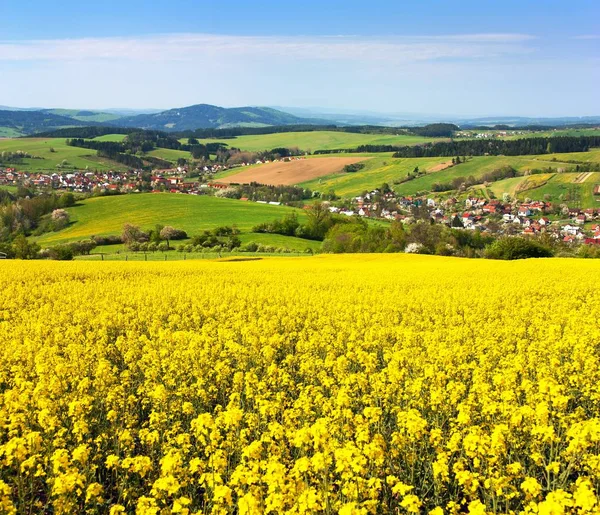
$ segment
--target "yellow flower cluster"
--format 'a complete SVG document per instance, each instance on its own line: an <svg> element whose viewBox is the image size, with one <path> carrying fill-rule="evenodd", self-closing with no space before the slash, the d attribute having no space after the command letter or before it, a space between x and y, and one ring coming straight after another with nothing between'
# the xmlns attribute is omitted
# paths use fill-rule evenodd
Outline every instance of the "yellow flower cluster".
<svg viewBox="0 0 600 515"><path fill-rule="evenodd" d="M0 262L0 513L270 514L499 513L555 514L600 512L600 266L594 261L553 259L506 262L400 255L349 255L233 262L121 263Z"/></svg>

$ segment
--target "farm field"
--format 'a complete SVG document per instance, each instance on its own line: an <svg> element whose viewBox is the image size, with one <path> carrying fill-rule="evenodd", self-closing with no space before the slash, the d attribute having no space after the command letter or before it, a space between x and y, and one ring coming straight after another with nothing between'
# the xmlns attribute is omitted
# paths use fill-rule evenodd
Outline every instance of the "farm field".
<svg viewBox="0 0 600 515"><path fill-rule="evenodd" d="M545 173L541 174L537 174L524 177L516 177L502 180L491 183L487 189L494 193L497 198L501 198L504 193L507 193L513 197L517 197L521 194L527 195L528 191L544 184L556 174L551 173Z"/></svg>
<svg viewBox="0 0 600 515"><path fill-rule="evenodd" d="M567 154L569 160L577 161L581 162L600 163L600 149L596 148L592 148L587 152L575 152ZM552 160L554 159L558 160L565 159L565 154L548 154L543 156L539 156L540 161Z"/></svg>
<svg viewBox="0 0 600 515"><path fill-rule="evenodd" d="M240 172L227 175L219 180L219 182L230 183L246 183L255 182L272 185L293 185L312 180L319 177L341 172L344 166L360 162L369 158L359 157L316 157L311 159L303 159L286 162L275 162L243 168Z"/></svg>
<svg viewBox="0 0 600 515"><path fill-rule="evenodd" d="M596 208L600 207L600 203L593 194L594 187L600 183L600 172L595 172L585 178L585 182L577 182L581 174L572 173L556 174L545 184L539 187L525 192L526 196L535 200L544 200L548 196L552 201L561 203L561 199L570 204L578 203L582 208Z"/></svg>
<svg viewBox="0 0 600 515"><path fill-rule="evenodd" d="M0 405L1 505L4 512L47 513L247 513L519 513L592 513L597 505L600 378L599 319L600 315L600 265L594 260L546 259L505 262L411 255L347 255L231 262L202 260L170 263L60 262L0 262Z"/></svg>
<svg viewBox="0 0 600 515"><path fill-rule="evenodd" d="M90 198L78 205L68 209L72 222L70 226L58 232L48 233L35 240L42 245L50 245L89 238L94 235L120 235L125 222L137 225L146 230L153 228L156 224L169 225L185 230L190 237L204 230L226 225L231 226L235 224L243 232L248 232L257 224L280 218L291 212L296 212L301 220L305 216L303 211L293 208L205 196L183 195L164 193L149 193Z"/></svg>
<svg viewBox="0 0 600 515"><path fill-rule="evenodd" d="M357 172L347 173L338 173L325 176L309 181L303 182L301 185L315 191L328 191L333 190L337 194L344 197L358 195L365 191L380 187L385 181L398 192L405 185L394 185L393 182L404 178L417 167L424 171L435 168L449 160L445 157L423 158L392 158L390 153L382 157L373 157L364 161L365 167Z"/></svg>
<svg viewBox="0 0 600 515"><path fill-rule="evenodd" d="M593 195L594 187L600 184L600 172L590 172L586 173L545 173L502 180L491 184L488 188L498 199L505 193L520 199L530 198L534 200L548 200L555 203L567 203L571 205L577 204L584 208L599 208L598 196Z"/></svg>
<svg viewBox="0 0 600 515"><path fill-rule="evenodd" d="M162 148L157 148L147 153L147 155L160 158L171 162L176 163L179 158L189 160L191 156L190 153L191 152L178 150Z"/></svg>
<svg viewBox="0 0 600 515"><path fill-rule="evenodd" d="M418 192L430 191L433 184L451 182L454 178L471 176L477 177L508 164L519 170L550 167L557 168L563 168L570 165L559 162L541 162L537 160L537 156L483 156L471 158L465 163L448 168L448 157L416 158L404 158L376 157L365 161L365 168L357 172L351 173L334 174L315 180L302 183L303 186L319 191L325 191L334 190L338 195L347 196L359 195L363 191L379 187L386 181L398 194L412 195ZM428 172L413 180L400 184L393 183L403 179L418 166L420 171Z"/></svg>
<svg viewBox="0 0 600 515"><path fill-rule="evenodd" d="M199 139L200 143L210 143L221 142L231 147L240 148L241 150L256 151L268 150L280 147L297 147L302 150L313 152L317 150L352 149L360 145L370 144L375 145L410 145L443 140L438 138L430 138L401 133L397 135L381 134L362 134L333 131L314 131L310 132L293 132L258 135L249 135L220 139ZM187 140L180 140L186 143Z"/></svg>
<svg viewBox="0 0 600 515"><path fill-rule="evenodd" d="M545 131L535 132L528 134L520 134L506 136L504 139L519 139L535 137L551 137L592 136L596 136L600 134L600 129L594 128L587 129L562 129Z"/></svg>
<svg viewBox="0 0 600 515"><path fill-rule="evenodd" d="M99 137L91 138L95 141L103 141L118 142L123 141L126 136L127 135L121 134L106 134L108 135L97 136Z"/></svg>

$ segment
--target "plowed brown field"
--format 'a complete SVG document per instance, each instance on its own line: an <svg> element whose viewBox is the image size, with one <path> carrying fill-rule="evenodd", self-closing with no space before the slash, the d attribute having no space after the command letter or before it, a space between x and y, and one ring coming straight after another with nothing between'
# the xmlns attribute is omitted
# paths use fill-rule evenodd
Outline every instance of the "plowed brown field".
<svg viewBox="0 0 600 515"><path fill-rule="evenodd" d="M228 183L244 183L257 182L262 184L275 185L292 185L307 181L341 171L345 165L356 163L365 159L360 157L327 157L323 158L315 158L295 160L287 162L275 162L253 167L219 180L219 182Z"/></svg>

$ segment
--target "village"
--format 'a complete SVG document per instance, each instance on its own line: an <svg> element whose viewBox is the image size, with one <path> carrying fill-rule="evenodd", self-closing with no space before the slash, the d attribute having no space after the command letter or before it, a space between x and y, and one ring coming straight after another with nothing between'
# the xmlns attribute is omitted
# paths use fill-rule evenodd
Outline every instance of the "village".
<svg viewBox="0 0 600 515"><path fill-rule="evenodd" d="M398 197L391 191L384 193L376 189L362 196L354 197L351 208L329 207L330 212L343 215L396 220L409 224L420 219L449 226L456 229L475 230L497 234L533 236L545 233L566 243L600 244L600 209L584 209L553 205L549 202L488 199L469 196L462 201L453 196L443 200L424 197Z"/></svg>
<svg viewBox="0 0 600 515"><path fill-rule="evenodd" d="M331 213L351 217L396 220L409 224L421 219L458 229L477 230L494 234L533 236L546 233L566 243L600 244L600 209L584 209L542 201L520 201L516 199L490 199L470 196L463 198L450 197L441 199L430 196L398 196L391 190L376 189L353 198L348 202L326 201ZM148 171L137 170L119 171L74 171L70 173L38 173L16 170L12 168L0 169L0 186L22 187L42 191L55 190L86 194L121 194L145 192L165 192L196 195L215 195L220 190L231 190L234 186L213 180L215 174L230 167L215 163L200 170L200 176L188 177L188 171L186 167ZM282 202L254 198L256 202L277 205ZM242 196L239 200L250 201L248 197Z"/></svg>

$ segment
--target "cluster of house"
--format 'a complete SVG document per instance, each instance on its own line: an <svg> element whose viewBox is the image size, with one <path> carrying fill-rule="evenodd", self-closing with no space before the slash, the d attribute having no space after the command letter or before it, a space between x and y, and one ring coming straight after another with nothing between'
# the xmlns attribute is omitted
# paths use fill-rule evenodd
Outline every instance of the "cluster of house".
<svg viewBox="0 0 600 515"><path fill-rule="evenodd" d="M21 186L32 188L67 190L77 192L90 192L96 189L101 189L105 190L118 189L133 191L137 188L142 178L142 172L133 170L125 172L108 171L104 172L76 171L69 173L40 173L20 171L10 168L4 170L0 169L0 184L8 185Z"/></svg>
<svg viewBox="0 0 600 515"><path fill-rule="evenodd" d="M541 201L519 202L510 203L495 199L467 197L463 202L452 197L440 202L432 198L412 197L395 197L393 193L381 194L377 189L365 195L353 198L352 208L329 207L330 212L344 215L397 220L411 224L415 219L415 213L419 208L427 210L427 216L437 223L460 229L488 231L513 234L534 235L546 232L566 242L580 242L600 244L600 223L585 228L589 222L600 221L600 209L588 209L570 208L559 217L552 214L553 208L552 203ZM492 220L497 223L491 225Z"/></svg>
<svg viewBox="0 0 600 515"><path fill-rule="evenodd" d="M149 180L147 175L142 170L114 171L75 171L68 173L50 173L19 171L13 168L0 169L0 185L23 186L29 188L64 190L83 193L96 191L131 192L152 190L157 191L169 191L181 193L199 193L205 188L225 186L221 185L205 184L185 178L187 171L184 166L170 169L154 170ZM216 164L212 167L205 166L202 171L209 176L228 168L224 165Z"/></svg>

